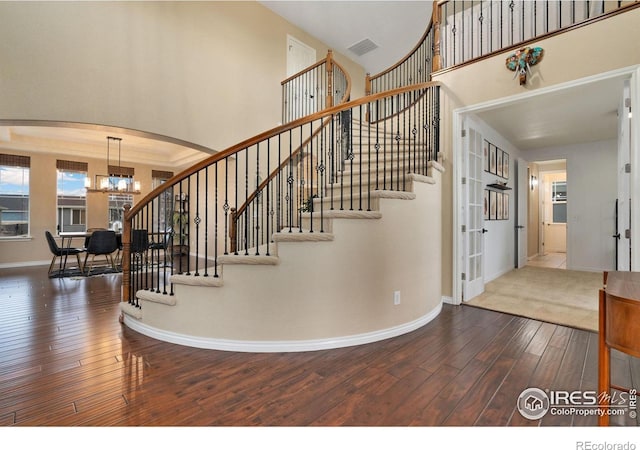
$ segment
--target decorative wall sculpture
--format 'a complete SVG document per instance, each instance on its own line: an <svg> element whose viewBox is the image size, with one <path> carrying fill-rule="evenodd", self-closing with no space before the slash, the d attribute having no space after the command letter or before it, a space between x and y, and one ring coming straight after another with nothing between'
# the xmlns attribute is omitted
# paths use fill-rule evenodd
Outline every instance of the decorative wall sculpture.
<svg viewBox="0 0 640 450"><path fill-rule="evenodd" d="M541 61L544 53L543 49L539 47L529 48L531 47L525 47L520 49L506 59L506 66L509 70L517 72L515 76L519 76L520 85L525 85L527 80L527 73L531 73L531 67Z"/></svg>

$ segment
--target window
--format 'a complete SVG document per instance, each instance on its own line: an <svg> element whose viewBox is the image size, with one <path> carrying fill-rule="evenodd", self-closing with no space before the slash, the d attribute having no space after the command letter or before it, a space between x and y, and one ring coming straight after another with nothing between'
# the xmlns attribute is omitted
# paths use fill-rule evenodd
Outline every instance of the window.
<svg viewBox="0 0 640 450"><path fill-rule="evenodd" d="M552 181L552 205L553 223L567 223L567 185L566 181Z"/></svg>
<svg viewBox="0 0 640 450"><path fill-rule="evenodd" d="M30 207L29 188L30 168L30 157L4 154L0 154L0 237L24 237L29 235L29 217Z"/></svg>
<svg viewBox="0 0 640 450"><path fill-rule="evenodd" d="M154 211L153 224L153 229L160 231L171 229L173 221L172 218L173 213L172 210L173 189L167 189L154 200L153 211ZM152 170L152 184L154 189L163 184L173 176L173 172L154 170Z"/></svg>
<svg viewBox="0 0 640 450"><path fill-rule="evenodd" d="M71 161L57 160L57 228L59 232L80 231L86 231L86 191L84 182L87 175L87 163L83 163Z"/></svg>
<svg viewBox="0 0 640 450"><path fill-rule="evenodd" d="M133 206L133 194L109 194L108 215L108 228L112 230L119 231L123 229L124 215L124 205L127 204Z"/></svg>

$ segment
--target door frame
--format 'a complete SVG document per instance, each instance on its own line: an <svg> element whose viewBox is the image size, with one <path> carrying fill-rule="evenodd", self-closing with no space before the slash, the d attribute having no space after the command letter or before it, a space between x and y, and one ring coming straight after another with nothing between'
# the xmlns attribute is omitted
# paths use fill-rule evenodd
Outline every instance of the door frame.
<svg viewBox="0 0 640 450"><path fill-rule="evenodd" d="M615 77L630 76L630 89L632 109L640 110L640 65L635 65L539 89L468 106L454 108L452 112L452 174L453 178L452 213L452 291L451 304L458 305L462 303L462 274L465 269L461 226L464 222L463 212L462 181L462 152L464 148L462 133L465 118L470 114L511 104L525 101L533 97L560 91L565 89ZM631 161L632 167L640 167L640 114L633 114L631 122ZM631 236L640 236L640 196L632 199L632 225ZM640 269L640 245L635 245L632 239L632 267L634 271ZM640 170L632 170L631 177L631 192L640 192Z"/></svg>
<svg viewBox="0 0 640 450"><path fill-rule="evenodd" d="M565 169L561 170L560 169L544 170L544 165L539 165L538 168L539 172L538 179L539 196L538 199L539 227L539 243L538 252L540 256L544 256L546 253L545 239L546 234L546 230L545 226L548 222L545 222L546 216L545 202L549 193L550 186L544 182L544 174L556 174L560 173L564 174L568 186L569 182L568 177L568 172L566 168L566 159L561 160L551 160L560 162L564 161L565 165ZM569 243L567 225L565 222L565 253L569 260ZM567 211L570 210L569 196L567 194ZM544 161L536 161L537 164L544 163Z"/></svg>

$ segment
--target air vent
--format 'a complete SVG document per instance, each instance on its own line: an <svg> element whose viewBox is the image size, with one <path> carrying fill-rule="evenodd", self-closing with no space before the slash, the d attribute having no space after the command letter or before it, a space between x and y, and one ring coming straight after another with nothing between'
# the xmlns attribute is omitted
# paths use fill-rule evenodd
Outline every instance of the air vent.
<svg viewBox="0 0 640 450"><path fill-rule="evenodd" d="M365 38L347 49L359 56L361 56L379 47L369 39Z"/></svg>

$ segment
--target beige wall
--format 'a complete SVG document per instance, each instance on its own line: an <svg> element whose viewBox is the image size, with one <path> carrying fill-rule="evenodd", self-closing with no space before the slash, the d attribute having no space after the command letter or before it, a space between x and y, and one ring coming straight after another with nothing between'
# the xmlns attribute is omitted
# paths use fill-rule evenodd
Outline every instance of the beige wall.
<svg viewBox="0 0 640 450"><path fill-rule="evenodd" d="M67 155L52 153L30 153L22 151L12 151L18 155L27 155L31 157L30 178L30 228L31 238L16 240L12 239L0 241L0 267L28 263L34 263L49 262L52 257L46 242L44 234L47 230L56 235L57 215L57 180L56 161L60 159L87 162L90 173L104 173L105 161L92 158L71 158ZM107 227L108 199L107 194L99 193L88 193L87 198L87 227ZM135 179L142 182L142 193L134 196L134 202L138 201L151 190L152 182L151 170L158 170L176 171L175 167L150 166L137 164L133 166L135 170ZM73 245L84 245L79 240Z"/></svg>
<svg viewBox="0 0 640 450"><path fill-rule="evenodd" d="M440 240L441 228L439 215L430 213L440 209L441 194L440 171L431 170L435 184L413 182L416 198L411 200L380 199L380 219L332 219L329 227L335 237L333 241L309 242L276 242L271 250L279 259L278 265L223 264L221 269L223 285L215 288L181 284L175 284L175 307L143 300L141 321L126 317L126 324L143 333L174 342L196 341L203 347L228 349L227 345L250 346L259 342L263 345L315 345L317 340L330 347L339 346L355 337L371 340L380 339L378 333L401 328L414 323L423 323L439 313L441 305ZM394 305L394 294L400 292L400 304Z"/></svg>
<svg viewBox="0 0 640 450"><path fill-rule="evenodd" d="M453 156L458 150L453 145L453 113L455 109L515 95L629 66L640 64L640 8L615 16L558 36L538 41L530 45L541 46L545 52L543 61L534 67L527 86L520 86L513 78L513 73L505 68L505 60L511 51L461 68L435 74L433 79L443 83L443 100L441 118L441 139L443 162L446 170L443 179L443 296L452 295L453 201Z"/></svg>
<svg viewBox="0 0 640 450"><path fill-rule="evenodd" d="M256 2L132 2L0 2L0 16L4 25L0 28L0 60L5 61L0 70L0 120L44 120L98 124L150 132L221 150L278 125L281 119L281 82L286 76L286 40L288 34L315 48L319 59L326 57L328 47ZM44 229L56 230L55 161L61 155L20 151L4 146L3 153L32 155L31 184L31 241L0 241L0 264L44 261L50 258L44 237ZM102 194L91 194L88 207L88 227L102 226L107 214L106 197ZM334 53L334 57L351 75L354 85L352 98L362 96L364 89L364 69L342 55ZM89 174L104 173L104 147L95 158L60 157L66 159L89 161ZM147 189L151 184L150 167L136 166L136 176ZM184 167L152 167L161 170L180 171Z"/></svg>
<svg viewBox="0 0 640 450"><path fill-rule="evenodd" d="M326 55L328 47L256 2L0 2L0 17L4 18L0 32L0 59L4 61L0 86L0 119L23 119L83 122L119 126L165 135L220 150L277 125L281 118L281 82L286 76L286 35L290 34L316 49L318 59ZM356 85L353 97L363 94L364 69L337 53L335 59L346 67Z"/></svg>

